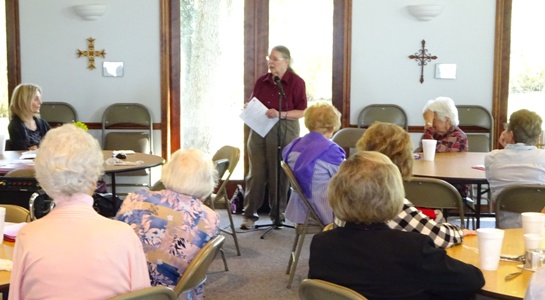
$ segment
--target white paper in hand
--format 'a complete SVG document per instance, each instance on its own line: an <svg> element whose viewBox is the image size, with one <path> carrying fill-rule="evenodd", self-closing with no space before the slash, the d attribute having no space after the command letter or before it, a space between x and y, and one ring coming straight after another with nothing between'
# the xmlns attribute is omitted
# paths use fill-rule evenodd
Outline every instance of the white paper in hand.
<svg viewBox="0 0 545 300"><path fill-rule="evenodd" d="M250 100L241 114L240 117L244 122L247 125L253 130L261 136L264 137L278 121L278 118L274 118L270 119L266 115L268 108L261 103L258 99L254 97Z"/></svg>

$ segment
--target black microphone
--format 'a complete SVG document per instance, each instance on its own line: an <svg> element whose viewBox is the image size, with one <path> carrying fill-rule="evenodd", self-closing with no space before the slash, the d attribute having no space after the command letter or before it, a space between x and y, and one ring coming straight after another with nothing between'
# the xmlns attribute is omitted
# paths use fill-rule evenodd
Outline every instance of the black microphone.
<svg viewBox="0 0 545 300"><path fill-rule="evenodd" d="M279 93L284 99L286 98L283 89L280 78L277 76L275 76L274 79L274 81L279 91Z"/></svg>

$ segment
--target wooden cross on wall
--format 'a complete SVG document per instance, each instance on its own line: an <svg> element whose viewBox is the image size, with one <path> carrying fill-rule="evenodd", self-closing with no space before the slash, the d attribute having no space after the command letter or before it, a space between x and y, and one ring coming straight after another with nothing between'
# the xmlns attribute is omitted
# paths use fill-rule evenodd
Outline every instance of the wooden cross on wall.
<svg viewBox="0 0 545 300"><path fill-rule="evenodd" d="M424 81L423 73L424 67L429 62L438 58L437 56L431 56L427 49L425 49L425 40L421 40L422 48L416 53L414 55L410 55L409 58L414 60L417 61L419 66L421 66L421 70L420 83L422 84Z"/></svg>
<svg viewBox="0 0 545 300"><path fill-rule="evenodd" d="M91 37L87 39L88 43L88 50L82 51L78 49L77 52L78 58L83 56L88 57L88 69L92 70L96 68L95 65L95 57L100 57L105 58L105 50L96 51L94 48L94 41L96 40Z"/></svg>

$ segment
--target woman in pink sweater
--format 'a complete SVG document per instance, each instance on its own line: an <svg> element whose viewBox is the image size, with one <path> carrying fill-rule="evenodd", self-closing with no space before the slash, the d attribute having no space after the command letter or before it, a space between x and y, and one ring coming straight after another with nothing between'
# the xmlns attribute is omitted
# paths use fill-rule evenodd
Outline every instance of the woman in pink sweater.
<svg viewBox="0 0 545 300"><path fill-rule="evenodd" d="M54 200L56 207L44 217L25 225L18 234L13 255L13 266L10 283L9 299L106 299L121 294L151 286L144 253L140 241L130 226L122 222L105 218L97 213L92 207L93 201L92 194L96 187L97 180L103 171L103 155L97 141L83 130L71 124L67 124L48 132L42 142L35 160L36 178L46 193Z"/></svg>

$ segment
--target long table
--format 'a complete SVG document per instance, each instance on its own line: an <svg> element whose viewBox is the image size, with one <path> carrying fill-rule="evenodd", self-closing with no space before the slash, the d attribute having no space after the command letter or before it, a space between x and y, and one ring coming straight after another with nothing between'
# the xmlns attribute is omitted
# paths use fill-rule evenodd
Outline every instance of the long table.
<svg viewBox="0 0 545 300"><path fill-rule="evenodd" d="M499 299L523 299L529 282L534 272L525 269L522 274L515 278L509 281L505 281L505 276L511 273L516 272L521 270L518 266L522 264L521 262L513 262L500 260L499 268L495 271L482 271L485 279L485 284L480 293L480 294ZM479 260L477 236L466 236L463 240L462 244L446 249L447 254L452 257L469 264L479 267ZM520 227L516 229L504 229L505 233L501 253L502 255L517 256L525 253L524 244L523 231Z"/></svg>
<svg viewBox="0 0 545 300"><path fill-rule="evenodd" d="M142 163L138 165L112 165L104 164L104 172L111 175L112 193L114 195L116 194L115 179L115 174L145 169L158 166L164 164L164 159L159 156L141 153L133 153L135 154L130 154L122 161L129 162L133 162L141 161ZM5 151L3 155L0 155L0 176L14 169L29 168L34 168L34 164L32 159L27 159L21 160L20 157L24 151ZM112 159L113 151L109 150L102 150L105 161L111 157Z"/></svg>
<svg viewBox="0 0 545 300"><path fill-rule="evenodd" d="M0 271L0 291L3 295L3 299L7 299L7 295L9 290L11 271L1 270ZM0 259L7 259L12 260L14 242L10 242L4 241L2 245L0 245Z"/></svg>
<svg viewBox="0 0 545 300"><path fill-rule="evenodd" d="M443 153L436 153L434 161L426 161L422 159L415 160L413 168L413 176L422 177L428 177L441 179L453 184L475 184L477 187L477 196L475 208L476 227L480 228L480 209L482 189L482 185L488 183L485 174L484 170L473 168L477 166L484 166L484 157L487 153L475 152L447 152Z"/></svg>

